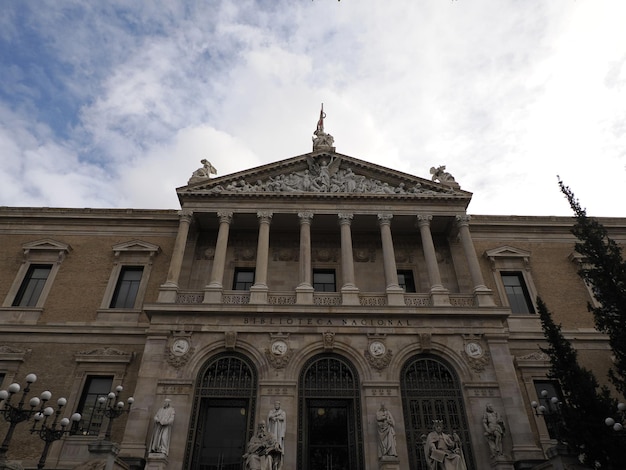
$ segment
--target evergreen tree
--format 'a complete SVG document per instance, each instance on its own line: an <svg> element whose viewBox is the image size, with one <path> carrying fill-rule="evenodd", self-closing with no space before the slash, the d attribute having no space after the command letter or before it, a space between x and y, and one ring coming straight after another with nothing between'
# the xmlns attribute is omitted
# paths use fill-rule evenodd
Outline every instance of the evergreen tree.
<svg viewBox="0 0 626 470"><path fill-rule="evenodd" d="M604 226L595 219L588 217L571 190L559 178L559 185L575 214L576 222L571 232L579 239L574 248L584 257L584 265L578 273L591 287L595 297L599 304L597 308L588 303L588 308L593 314L597 330L609 335L609 343L614 355L614 366L609 372L610 379L620 393L626 397L626 264L622 258L621 249L609 236Z"/></svg>
<svg viewBox="0 0 626 470"><path fill-rule="evenodd" d="M600 469L626 470L626 453L622 447L623 443L620 435L604 424L605 417L615 415L616 400L612 399L606 387L600 387L593 373L579 365L577 359L577 352L561 332L561 326L555 324L550 313L541 298L537 298L538 311L548 346L540 349L550 356L551 366L548 377L559 381L563 395L564 402L561 407L562 422L559 428L559 439L569 447L572 452L580 455L584 463L593 467L599 465Z"/></svg>

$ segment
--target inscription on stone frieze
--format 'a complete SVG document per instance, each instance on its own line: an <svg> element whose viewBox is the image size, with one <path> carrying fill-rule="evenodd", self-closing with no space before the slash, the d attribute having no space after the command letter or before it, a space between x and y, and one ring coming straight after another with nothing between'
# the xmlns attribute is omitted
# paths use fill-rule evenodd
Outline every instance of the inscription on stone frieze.
<svg viewBox="0 0 626 470"><path fill-rule="evenodd" d="M267 317L243 317L243 325L268 326L311 326L315 327L320 326L353 327L413 327L417 326L416 320L402 319L360 318L356 319L346 318L319 318Z"/></svg>

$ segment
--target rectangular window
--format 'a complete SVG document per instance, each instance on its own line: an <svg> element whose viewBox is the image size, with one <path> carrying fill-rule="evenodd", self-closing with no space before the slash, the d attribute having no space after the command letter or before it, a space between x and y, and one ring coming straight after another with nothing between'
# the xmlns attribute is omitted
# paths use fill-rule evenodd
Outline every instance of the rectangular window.
<svg viewBox="0 0 626 470"><path fill-rule="evenodd" d="M81 419L74 427L73 431L75 434L90 435L98 435L103 421L103 414L97 411L98 397L105 397L111 392L113 380L113 376L88 376L79 402L77 412L81 414Z"/></svg>
<svg viewBox="0 0 626 470"><path fill-rule="evenodd" d="M14 300L12 306L27 307L35 307L38 301L52 268L51 264L42 265L32 264L29 268Z"/></svg>
<svg viewBox="0 0 626 470"><path fill-rule="evenodd" d="M233 290L250 290L250 288L254 283L255 272L254 268L235 268L235 273L233 283Z"/></svg>
<svg viewBox="0 0 626 470"><path fill-rule="evenodd" d="M124 266L121 270L110 306L110 308L117 308L130 309L134 308L143 272L143 266Z"/></svg>
<svg viewBox="0 0 626 470"><path fill-rule="evenodd" d="M397 274L399 286L403 288L405 292L410 293L414 293L416 292L413 274L412 270L398 270Z"/></svg>
<svg viewBox="0 0 626 470"><path fill-rule="evenodd" d="M528 290L524 281L522 273L505 273L501 273L501 277L512 312L517 314L530 313L535 313L534 308L529 295Z"/></svg>
<svg viewBox="0 0 626 470"><path fill-rule="evenodd" d="M315 291L324 292L336 292L335 271L331 269L313 269L313 286Z"/></svg>
<svg viewBox="0 0 626 470"><path fill-rule="evenodd" d="M544 415L546 426L551 439L555 439L559 438L559 428L562 424L562 419L559 413L559 408L563 399L560 384L556 381L549 381L534 381L534 384L538 399L538 408L542 406L546 408L538 412Z"/></svg>

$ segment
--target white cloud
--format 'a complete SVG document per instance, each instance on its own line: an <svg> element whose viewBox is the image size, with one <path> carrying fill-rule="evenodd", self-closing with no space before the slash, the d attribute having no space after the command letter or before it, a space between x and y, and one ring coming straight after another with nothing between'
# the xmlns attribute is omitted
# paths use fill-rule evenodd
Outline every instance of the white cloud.
<svg viewBox="0 0 626 470"><path fill-rule="evenodd" d="M0 35L4 42L34 27L44 42L43 70L60 72L68 98L81 103L79 115L67 117L75 125L68 136L54 135L55 124L32 118L31 111L47 104L37 101L37 86L20 78L29 69L13 63L11 85L20 99L4 98L4 113L0 113L0 149L10 162L1 169L3 204L148 207L177 208L174 188L185 184L202 157L210 159L221 175L308 152L320 102L326 104L328 132L334 135L337 151L424 177L431 166L445 164L465 189L474 192L471 213L569 215L569 209L558 191L555 174L560 174L594 215L626 215L626 210L618 203L625 176L626 110L626 6L609 1L531 0L523 2L482 0L450 2L437 0L382 2L377 0L293 2L215 1L190 5L182 2L89 4L82 2L48 2L31 11L28 21ZM42 183L46 174L47 188L34 190L33 183Z"/></svg>

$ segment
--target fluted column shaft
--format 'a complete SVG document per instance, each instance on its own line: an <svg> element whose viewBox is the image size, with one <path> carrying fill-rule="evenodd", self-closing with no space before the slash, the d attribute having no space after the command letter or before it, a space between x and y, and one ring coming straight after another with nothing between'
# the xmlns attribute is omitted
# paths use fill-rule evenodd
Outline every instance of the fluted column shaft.
<svg viewBox="0 0 626 470"><path fill-rule="evenodd" d="M456 216L456 220L460 239L468 265L473 285L473 289L479 306L494 306L495 302L493 298L492 291L486 287L474 246L469 228L470 216L466 214Z"/></svg>
<svg viewBox="0 0 626 470"><path fill-rule="evenodd" d="M434 306L446 306L450 305L450 301L447 289L442 285L440 273L436 257L436 253L430 227L432 215L427 214L417 215L417 222L420 232L422 240L422 244L429 277L430 287L431 301Z"/></svg>
<svg viewBox="0 0 626 470"><path fill-rule="evenodd" d="M476 254L469 229L470 215L464 215L462 216L456 216L457 227L458 227L460 239L468 265L471 278L474 287L485 287L482 274Z"/></svg>
<svg viewBox="0 0 626 470"><path fill-rule="evenodd" d="M258 212L257 216L259 220L259 228L256 263L255 278L255 282L254 286L258 288L267 288L267 277L269 253L269 240L271 219L273 215L272 212Z"/></svg>
<svg viewBox="0 0 626 470"><path fill-rule="evenodd" d="M341 238L341 253L343 277L343 288L355 288L355 280L353 254L351 231L351 222L353 218L353 214L338 214L340 226Z"/></svg>
<svg viewBox="0 0 626 470"><path fill-rule="evenodd" d="M179 227L172 255L168 272L167 280L165 285L169 287L178 287L178 283L180 274L190 226L193 212L184 210L180 216Z"/></svg>
<svg viewBox="0 0 626 470"><path fill-rule="evenodd" d="M399 288L395 255L390 224L391 225L392 214L378 214L378 221L380 229L382 246L384 271L387 289L392 288Z"/></svg>
<svg viewBox="0 0 626 470"><path fill-rule="evenodd" d="M229 230L233 214L232 212L217 212L220 221L219 226L211 275L209 286L214 287L222 287L228 242Z"/></svg>
<svg viewBox="0 0 626 470"><path fill-rule="evenodd" d="M426 262L429 281L431 285L431 289L436 288L442 288L442 284L433 241L430 229L430 223L432 220L432 215L417 215L417 222L421 235L424 254Z"/></svg>
<svg viewBox="0 0 626 470"><path fill-rule="evenodd" d="M312 276L311 261L311 224L313 217L313 212L300 212L298 215L300 222L300 244L299 285L302 287L311 287Z"/></svg>

